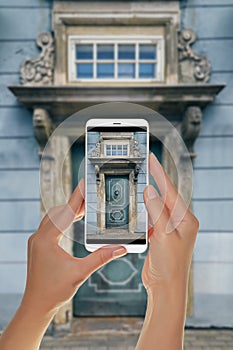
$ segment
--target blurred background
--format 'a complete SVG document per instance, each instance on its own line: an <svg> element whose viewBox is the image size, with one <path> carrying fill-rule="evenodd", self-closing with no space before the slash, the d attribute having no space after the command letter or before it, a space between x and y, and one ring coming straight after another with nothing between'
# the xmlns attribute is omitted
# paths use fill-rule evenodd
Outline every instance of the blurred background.
<svg viewBox="0 0 233 350"><path fill-rule="evenodd" d="M68 144L73 145L66 156L63 171L63 187L67 197L84 173L83 165L84 149L84 126L90 115L82 111L75 125L71 125L51 146L50 155L40 164L41 154L52 131L70 115L87 107L106 102L128 102L151 108L160 113L177 128L186 145L193 164L193 184L192 207L200 222L200 231L197 239L190 276L187 318L186 324L188 328L217 328L224 329L233 327L233 158L233 0L129 1L118 1L0 0L0 282L0 329L4 329L18 306L24 290L26 274L26 253L28 237L35 231L45 210L41 197L50 197L49 207L61 203L61 196L56 191L57 176L64 149ZM139 274L146 254L128 256L102 270L87 281L72 301L58 312L47 334L66 334L99 330L114 329L127 334L137 333L141 326L146 304L146 297ZM148 119L151 131L150 148L157 155L175 184L177 180L176 169L167 148L173 147L182 171L181 189L185 199L190 183L185 172L187 155L181 154L176 139L162 122L155 121L148 111ZM87 254L82 244L83 223L79 223L68 234L76 238L76 242L66 238L62 242L64 249L77 256L83 256ZM92 118L101 117L95 113L93 108Z"/></svg>

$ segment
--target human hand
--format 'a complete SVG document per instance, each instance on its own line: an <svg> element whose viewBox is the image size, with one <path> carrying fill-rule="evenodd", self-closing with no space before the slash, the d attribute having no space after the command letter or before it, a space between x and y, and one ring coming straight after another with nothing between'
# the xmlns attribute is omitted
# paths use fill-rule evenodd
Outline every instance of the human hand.
<svg viewBox="0 0 233 350"><path fill-rule="evenodd" d="M28 245L28 258L27 279L25 291L22 303L24 305L29 305L40 312L51 312L55 313L58 308L71 299L85 280L95 271L103 265L108 262L127 253L125 247L111 245L102 248L83 258L77 258L72 256L63 250L59 245L61 239L65 230L75 221L80 220L84 214L84 182L82 179L73 193L69 201L66 205L56 207L51 209L43 219L37 231L29 238Z"/></svg>
<svg viewBox="0 0 233 350"><path fill-rule="evenodd" d="M157 289L162 285L172 287L179 284L186 287L188 279L189 269L191 264L192 254L198 230L199 224L196 218L186 206L183 200L177 192L170 180L155 156L151 153L149 157L149 169L160 191L162 198L158 193L154 187L150 185L144 190L144 200L148 213L150 222L155 225L149 228L150 247L142 272L142 277L143 283L147 291Z"/></svg>

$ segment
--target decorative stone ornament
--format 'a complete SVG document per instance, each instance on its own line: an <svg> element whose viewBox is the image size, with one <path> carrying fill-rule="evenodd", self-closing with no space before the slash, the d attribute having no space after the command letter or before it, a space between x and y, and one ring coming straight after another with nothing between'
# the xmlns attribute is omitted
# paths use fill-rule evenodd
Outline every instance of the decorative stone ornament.
<svg viewBox="0 0 233 350"><path fill-rule="evenodd" d="M178 40L179 65L179 73L181 82L186 83L205 83L209 81L211 72L211 66L209 62L205 56L200 55L196 53L192 50L191 46L196 40L196 35L192 30L188 29L184 29L183 31L179 33Z"/></svg>
<svg viewBox="0 0 233 350"><path fill-rule="evenodd" d="M36 43L38 47L40 47L42 51L38 57L29 59L25 59L22 64L20 74L20 80L22 85L32 86L41 85L53 85L54 61L54 40L51 33L46 32L38 35Z"/></svg>
<svg viewBox="0 0 233 350"><path fill-rule="evenodd" d="M50 117L48 113L45 109L39 108L35 108L33 114L33 121L34 133L39 145L39 151L38 153L41 158L42 153L47 142L53 130L53 125Z"/></svg>
<svg viewBox="0 0 233 350"><path fill-rule="evenodd" d="M181 135L189 152L188 156L192 158L196 157L196 153L194 151L194 144L198 136L201 129L202 117L202 113L201 109L197 106L191 106L186 109L181 126Z"/></svg>

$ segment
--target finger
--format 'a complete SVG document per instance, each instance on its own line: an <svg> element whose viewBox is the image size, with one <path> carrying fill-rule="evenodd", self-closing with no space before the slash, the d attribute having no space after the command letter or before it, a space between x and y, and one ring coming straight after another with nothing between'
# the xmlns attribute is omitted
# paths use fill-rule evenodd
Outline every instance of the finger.
<svg viewBox="0 0 233 350"><path fill-rule="evenodd" d="M83 203L83 201L85 197L84 193L85 189L85 186L84 179L81 179L78 185L72 194L68 202L68 204L73 211L75 215L78 213Z"/></svg>
<svg viewBox="0 0 233 350"><path fill-rule="evenodd" d="M152 226L153 226L153 221L150 215L149 214L148 212L148 224Z"/></svg>
<svg viewBox="0 0 233 350"><path fill-rule="evenodd" d="M90 275L95 271L108 262L112 260L127 254L127 251L125 247L121 246L112 245L108 245L101 248L95 251L84 258L82 259L83 263L83 268L86 278Z"/></svg>
<svg viewBox="0 0 233 350"><path fill-rule="evenodd" d="M74 222L81 220L85 214L85 202L83 199L83 202L80 208L78 213L76 215L74 219Z"/></svg>
<svg viewBox="0 0 233 350"><path fill-rule="evenodd" d="M52 239L56 239L59 242L62 236L63 232L67 230L73 222L77 213L82 205L83 201L84 185L84 180L82 179L72 194L67 204L65 205L55 207L49 210L46 217L42 222L42 226L40 225L39 233L45 232L46 236ZM44 220L44 225L43 223Z"/></svg>
<svg viewBox="0 0 233 350"><path fill-rule="evenodd" d="M154 179L157 184L162 195L163 199L170 214L170 218L166 232L168 233L180 224L186 215L190 213L185 203L182 198L179 194L161 165L153 153L150 154L150 159L149 163L150 171Z"/></svg>
<svg viewBox="0 0 233 350"><path fill-rule="evenodd" d="M154 226L150 226L149 224L148 235L148 237L149 241L154 232Z"/></svg>
<svg viewBox="0 0 233 350"><path fill-rule="evenodd" d="M169 215L165 205L162 199L159 195L155 188L151 185L150 185L145 188L144 193L144 201L152 222L156 228L157 233L166 233L166 228L169 221Z"/></svg>
<svg viewBox="0 0 233 350"><path fill-rule="evenodd" d="M177 201L179 201L179 205L184 208L187 209L186 205L169 178L162 166L157 159L153 153L150 153L149 160L149 169L155 181L158 186L163 198L166 205L169 210L172 211Z"/></svg>

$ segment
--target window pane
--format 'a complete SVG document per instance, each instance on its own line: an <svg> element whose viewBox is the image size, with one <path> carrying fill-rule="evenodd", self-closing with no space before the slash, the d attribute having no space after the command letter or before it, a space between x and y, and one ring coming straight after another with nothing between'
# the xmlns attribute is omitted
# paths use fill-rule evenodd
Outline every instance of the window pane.
<svg viewBox="0 0 233 350"><path fill-rule="evenodd" d="M97 78L114 78L114 64L97 64Z"/></svg>
<svg viewBox="0 0 233 350"><path fill-rule="evenodd" d="M123 155L126 156L128 155L127 150L123 150Z"/></svg>
<svg viewBox="0 0 233 350"><path fill-rule="evenodd" d="M143 63L139 64L139 78L155 78L155 70L156 64L141 64Z"/></svg>
<svg viewBox="0 0 233 350"><path fill-rule="evenodd" d="M118 59L135 59L135 45L131 45L122 44L118 45Z"/></svg>
<svg viewBox="0 0 233 350"><path fill-rule="evenodd" d="M106 151L106 155L109 156L111 155L111 146L110 145L106 145L106 149L105 147Z"/></svg>
<svg viewBox="0 0 233 350"><path fill-rule="evenodd" d="M150 45L144 44L140 44L139 47L139 59L156 59L156 45Z"/></svg>
<svg viewBox="0 0 233 350"><path fill-rule="evenodd" d="M123 63L125 64L118 64L118 77L121 78L135 78L135 64L131 63L133 64Z"/></svg>
<svg viewBox="0 0 233 350"><path fill-rule="evenodd" d="M76 46L76 59L84 59L82 60L89 59L93 59L93 45L91 44L88 45L84 44L79 44L77 45Z"/></svg>
<svg viewBox="0 0 233 350"><path fill-rule="evenodd" d="M97 45L97 59L114 59L114 45L99 45L101 44Z"/></svg>
<svg viewBox="0 0 233 350"><path fill-rule="evenodd" d="M91 64L81 64L81 63L76 65L77 73L77 78L93 78L93 64L89 63Z"/></svg>
<svg viewBox="0 0 233 350"><path fill-rule="evenodd" d="M122 154L122 145L118 145L117 148L117 155L121 156Z"/></svg>

